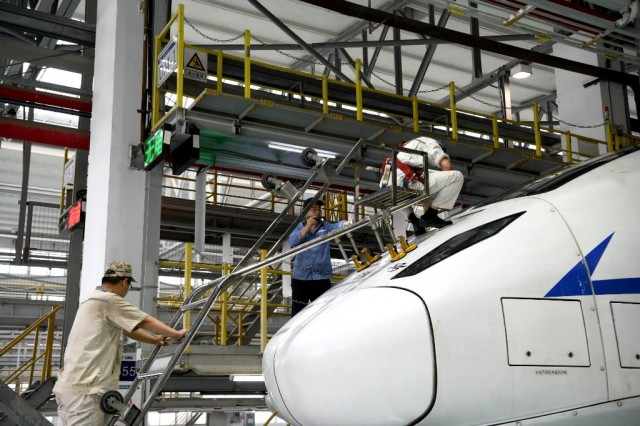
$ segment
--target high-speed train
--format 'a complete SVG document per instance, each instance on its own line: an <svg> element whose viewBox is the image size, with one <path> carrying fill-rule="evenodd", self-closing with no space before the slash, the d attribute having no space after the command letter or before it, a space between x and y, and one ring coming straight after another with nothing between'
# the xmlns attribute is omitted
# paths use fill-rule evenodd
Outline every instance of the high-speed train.
<svg viewBox="0 0 640 426"><path fill-rule="evenodd" d="M368 268L353 274L315 301L285 325L270 341L263 356L263 371L268 392L267 404L292 425L346 426L397 425L640 425L640 149L630 149L588 160L505 195L491 203L469 209L453 218L453 225L414 238L417 248L393 263L387 254Z"/></svg>

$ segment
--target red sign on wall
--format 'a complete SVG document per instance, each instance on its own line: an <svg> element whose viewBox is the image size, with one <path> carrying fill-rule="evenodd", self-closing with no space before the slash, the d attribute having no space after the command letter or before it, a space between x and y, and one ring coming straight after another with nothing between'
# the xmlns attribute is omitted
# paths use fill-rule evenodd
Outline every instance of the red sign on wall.
<svg viewBox="0 0 640 426"><path fill-rule="evenodd" d="M67 230L71 230L78 226L82 221L82 200L79 200L73 205L69 208L67 222Z"/></svg>

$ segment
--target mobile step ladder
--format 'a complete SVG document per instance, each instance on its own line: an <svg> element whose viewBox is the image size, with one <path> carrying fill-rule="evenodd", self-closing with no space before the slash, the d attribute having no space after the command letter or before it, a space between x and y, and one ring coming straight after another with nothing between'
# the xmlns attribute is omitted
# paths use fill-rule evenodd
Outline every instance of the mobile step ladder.
<svg viewBox="0 0 640 426"><path fill-rule="evenodd" d="M159 395L177 363L186 350L214 303L223 292L236 283L245 275L256 271L268 265L336 238L342 255L348 260L344 249L339 241L340 236L347 236L356 252L357 248L351 236L351 232L368 226L372 228L381 252L389 250L393 258L396 240L390 225L390 214L421 202L425 202L430 197L426 193L384 209L381 214L372 214L354 223L281 253L276 253L285 240L310 209L361 148L364 143L363 138L358 141L335 169L326 159L319 157L311 148L302 152L303 162L309 165L315 163L312 174L301 188L297 190L291 183L279 181L272 176L263 177L263 184L286 196L289 200L286 206L229 275L219 278L197 288L188 296L169 324L172 328L176 328L186 311L200 309L190 328L169 360L157 370L151 370L160 351L161 346L156 346L150 353L124 397L118 391L109 391L102 397L101 404L104 411L112 415L105 425L113 426L118 420L129 426L135 426L142 423L154 400ZM249 261L305 192L318 177L323 177L325 182L305 208L267 253L264 260L247 266ZM156 378L154 385L147 395L140 408L124 402L130 401L141 381ZM378 230L385 226L395 241L385 246ZM367 261L361 263L351 256L359 270L370 265L375 260L367 254ZM398 239L404 252L414 249L415 245L408 246L403 239ZM200 299L208 290L212 293L205 298Z"/></svg>

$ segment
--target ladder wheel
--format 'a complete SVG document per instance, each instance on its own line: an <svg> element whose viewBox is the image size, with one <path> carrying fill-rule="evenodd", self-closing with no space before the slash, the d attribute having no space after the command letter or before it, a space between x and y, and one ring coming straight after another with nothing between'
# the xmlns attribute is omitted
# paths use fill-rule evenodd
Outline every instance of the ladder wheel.
<svg viewBox="0 0 640 426"><path fill-rule="evenodd" d="M262 175L261 179L261 183L265 189L270 190L274 190L276 186L276 185L271 181L277 177L272 173L266 173Z"/></svg>
<svg viewBox="0 0 640 426"><path fill-rule="evenodd" d="M314 167L316 164L315 157L317 156L317 152L312 148L307 148L301 152L300 157L301 160L304 165L308 167Z"/></svg>
<svg viewBox="0 0 640 426"><path fill-rule="evenodd" d="M112 390L105 393L101 398L100 403L100 407L103 412L110 415L118 413L117 409L111 405L112 399L123 403L124 399L121 393L114 390Z"/></svg>

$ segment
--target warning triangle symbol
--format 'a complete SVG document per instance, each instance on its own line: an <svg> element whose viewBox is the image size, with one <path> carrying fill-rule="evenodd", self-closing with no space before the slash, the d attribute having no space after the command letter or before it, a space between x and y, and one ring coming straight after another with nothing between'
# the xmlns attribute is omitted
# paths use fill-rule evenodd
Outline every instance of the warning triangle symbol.
<svg viewBox="0 0 640 426"><path fill-rule="evenodd" d="M194 53L194 54L187 64L186 67L196 69L201 71L205 71L205 69L200 60L197 53Z"/></svg>

